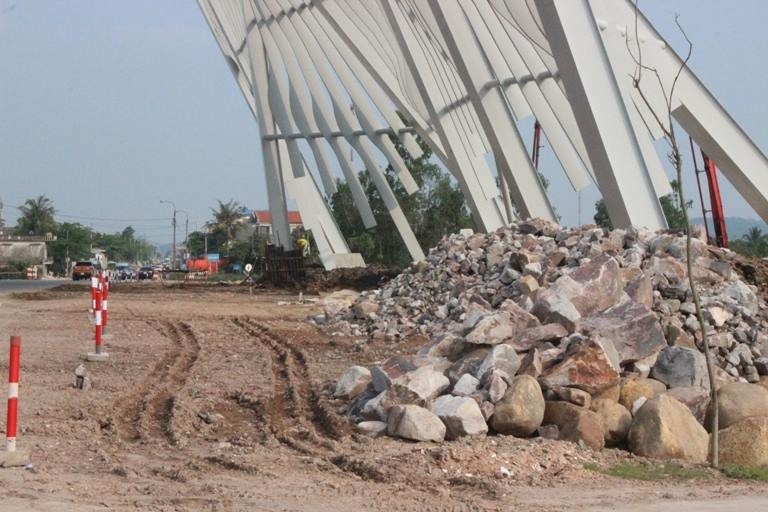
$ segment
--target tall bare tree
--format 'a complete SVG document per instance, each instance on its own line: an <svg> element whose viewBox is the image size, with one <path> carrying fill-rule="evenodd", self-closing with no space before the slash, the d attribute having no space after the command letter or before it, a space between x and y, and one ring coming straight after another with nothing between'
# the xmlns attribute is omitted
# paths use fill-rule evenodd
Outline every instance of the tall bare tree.
<svg viewBox="0 0 768 512"><path fill-rule="evenodd" d="M635 16L634 39L636 46L633 50L628 36L627 41L627 48L635 63L635 69L632 78L633 86L661 129L669 146L668 157L676 172L677 186L675 190L678 195L680 205L686 205L683 183L683 159L675 128L672 105L677 85L680 77L687 67L693 51L693 44L681 24L679 18L679 14L675 14L675 23L688 44L687 53L668 88L657 69L643 63L642 49L639 34L639 0L634 0ZM715 368L709 345L700 297L693 273L693 259L691 251L692 239L691 228L687 208L682 208L686 238L686 263L689 286L695 306L701 336L701 340L707 366L710 389L712 416L711 456L710 463L716 469L719 465L718 449L719 419L718 402L715 378ZM646 93L644 77L649 74L653 77L665 100L665 110L659 113L650 102Z"/></svg>

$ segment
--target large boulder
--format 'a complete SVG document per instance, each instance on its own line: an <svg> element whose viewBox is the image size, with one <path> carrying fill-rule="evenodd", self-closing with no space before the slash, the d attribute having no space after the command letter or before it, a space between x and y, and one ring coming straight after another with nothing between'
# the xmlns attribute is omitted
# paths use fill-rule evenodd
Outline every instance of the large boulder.
<svg viewBox="0 0 768 512"><path fill-rule="evenodd" d="M583 319L580 330L594 339L608 339L613 343L619 354L621 364L638 361L657 353L668 345L656 314L642 304L630 301Z"/></svg>
<svg viewBox="0 0 768 512"><path fill-rule="evenodd" d="M599 416L594 412L567 402L546 401L543 425L557 425L559 432L559 439L577 443L581 441L588 446L596 450L602 449L605 444L605 433Z"/></svg>
<svg viewBox="0 0 768 512"><path fill-rule="evenodd" d="M538 319L518 306L512 301L506 301L499 309L482 317L466 335L464 340L468 343L483 345L493 345L501 343L505 340L514 337L518 331L539 325Z"/></svg>
<svg viewBox="0 0 768 512"><path fill-rule="evenodd" d="M372 367L371 370L372 380L374 388L377 392L381 392L389 388L392 381L412 371L425 364L430 359L425 357L417 357L411 356L397 355L389 358L380 364Z"/></svg>
<svg viewBox="0 0 768 512"><path fill-rule="evenodd" d="M435 414L442 420L446 427L446 437L449 439L455 439L459 437L483 435L487 433L488 429L484 418L480 408L477 402L471 398L447 395L443 395L435 400L432 405L431 410Z"/></svg>
<svg viewBox="0 0 768 512"><path fill-rule="evenodd" d="M494 369L503 371L510 376L514 376L521 365L521 361L514 348L510 345L505 344L501 344L493 347L488 353L476 370L474 374L479 380L490 370Z"/></svg>
<svg viewBox="0 0 768 512"><path fill-rule="evenodd" d="M698 386L706 389L710 388L707 371L705 356L697 350L678 346L664 348L660 353L651 371L650 377L662 382L671 388L677 387Z"/></svg>
<svg viewBox="0 0 768 512"><path fill-rule="evenodd" d="M618 262L610 255L604 253L597 256L587 263L579 267L566 276L581 286L578 288L569 286L563 287L563 291L582 316L587 316L599 311L603 311L619 303L622 298L624 286ZM555 290L560 289L559 280L552 285Z"/></svg>
<svg viewBox="0 0 768 512"><path fill-rule="evenodd" d="M618 366L611 356L609 343L602 343L589 339L584 339L570 344L563 360L554 366L546 370L541 378L542 386L549 388L556 386L575 387L594 394L619 382L619 370Z"/></svg>
<svg viewBox="0 0 768 512"><path fill-rule="evenodd" d="M758 385L739 382L731 382L720 387L717 392L719 419L718 417L719 428L724 429L748 417L768 417L768 390ZM712 419L713 407L710 403L705 424L710 428Z"/></svg>
<svg viewBox="0 0 768 512"><path fill-rule="evenodd" d="M756 315L759 309L759 303L755 292L746 284L739 280L735 280L725 287L722 294L733 299L748 312L752 316Z"/></svg>
<svg viewBox="0 0 768 512"><path fill-rule="evenodd" d="M450 383L449 379L439 372L434 370L428 366L424 366L395 379L387 392L388 397L396 404L411 404L424 405L439 395L449 387Z"/></svg>
<svg viewBox="0 0 768 512"><path fill-rule="evenodd" d="M344 373L337 383L334 393L334 397L354 398L365 390L372 379L371 373L367 368L360 366L352 366Z"/></svg>
<svg viewBox="0 0 768 512"><path fill-rule="evenodd" d="M447 358L453 360L463 351L466 346L463 338L452 333L443 333L432 338L430 342L419 349L418 354L419 356Z"/></svg>
<svg viewBox="0 0 768 512"><path fill-rule="evenodd" d="M542 322L549 323L556 323L562 325L568 333L574 332L578 329L581 319L581 315L571 301L566 297L559 294L550 288L542 291L538 296L532 311Z"/></svg>
<svg viewBox="0 0 768 512"><path fill-rule="evenodd" d="M685 405L692 413L699 423L704 424L707 410L710 399L710 391L700 387L678 387L667 391L668 394Z"/></svg>
<svg viewBox="0 0 768 512"><path fill-rule="evenodd" d="M667 391L665 384L654 379L644 378L634 378L630 379L622 379L621 388L619 396L619 403L624 406L627 410L631 410L633 405L639 397L643 397L649 399Z"/></svg>
<svg viewBox="0 0 768 512"><path fill-rule="evenodd" d="M474 375L479 367L483 362L490 351L491 347L485 346L480 346L465 353L458 359L446 370L445 374L453 384L463 375L468 373Z"/></svg>
<svg viewBox="0 0 768 512"><path fill-rule="evenodd" d="M414 405L395 405L390 411L387 424L387 433L391 436L417 441L429 441L440 442L444 440L446 432L446 427L439 417L434 414L430 411L422 407Z"/></svg>
<svg viewBox="0 0 768 512"><path fill-rule="evenodd" d="M647 401L638 411L634 418L628 434L628 441L630 452L647 457L661 459L680 459L693 462L705 462L707 458L709 437L706 431L696 420L687 407L667 394L663 394Z"/></svg>
<svg viewBox="0 0 768 512"><path fill-rule="evenodd" d="M507 340L506 343L514 347L519 352L526 352L537 347L542 343L550 341L556 342L568 335L568 330L559 323L550 323L526 329L520 332L514 337Z"/></svg>
<svg viewBox="0 0 768 512"><path fill-rule="evenodd" d="M743 466L768 468L768 417L750 417L733 424L719 433L719 463L724 464L738 464Z"/></svg>
<svg viewBox="0 0 768 512"><path fill-rule="evenodd" d="M541 424L544 414L545 403L541 389L535 378L527 375L521 375L514 378L501 400L495 404L495 411L490 420L491 427L497 432L522 437L527 437L533 434Z"/></svg>
<svg viewBox="0 0 768 512"><path fill-rule="evenodd" d="M605 445L610 447L615 446L620 446L625 442L627 434L632 423L632 415L625 407L616 402L609 399L596 399L591 402L590 408L599 418L604 431Z"/></svg>

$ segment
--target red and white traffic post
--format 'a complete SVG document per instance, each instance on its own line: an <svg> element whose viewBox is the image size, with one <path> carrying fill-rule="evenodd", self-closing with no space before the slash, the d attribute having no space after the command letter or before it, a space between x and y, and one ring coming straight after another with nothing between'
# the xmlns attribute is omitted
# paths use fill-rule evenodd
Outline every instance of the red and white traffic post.
<svg viewBox="0 0 768 512"><path fill-rule="evenodd" d="M5 452L0 452L0 466L22 466L28 464L28 455L25 451L18 450L16 445L18 424L18 408L20 369L21 338L18 336L11 336L9 361L8 365L9 369L9 391L8 396L6 430L7 444Z"/></svg>
<svg viewBox="0 0 768 512"><path fill-rule="evenodd" d="M103 361L109 359L109 354L102 350L103 332L102 333L103 325L102 307L103 297L102 287L98 286L93 290L94 300L94 341L95 347L94 352L90 352L85 355L85 359L89 361ZM97 283L100 283L100 278L97 278Z"/></svg>
<svg viewBox="0 0 768 512"><path fill-rule="evenodd" d="M102 304L101 303L102 319L102 339L108 339L112 336L107 334L106 330L108 323L108 309L109 283L109 278L106 273L102 273L101 276Z"/></svg>

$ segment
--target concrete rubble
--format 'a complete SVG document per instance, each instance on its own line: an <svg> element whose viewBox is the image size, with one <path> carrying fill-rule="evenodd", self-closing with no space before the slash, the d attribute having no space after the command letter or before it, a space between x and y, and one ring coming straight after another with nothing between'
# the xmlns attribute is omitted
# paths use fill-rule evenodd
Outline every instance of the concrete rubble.
<svg viewBox="0 0 768 512"><path fill-rule="evenodd" d="M439 441L494 432L522 437L545 436L582 443L597 449L607 446L626 447L641 455L702 461L706 454L706 422L709 382L701 345L699 325L687 279L684 235L640 230L605 230L592 226L570 229L533 219L486 234L456 234L445 237L428 255L380 288L357 295L346 291L327 297L324 314L312 318L330 332L361 337L372 343L422 336L426 343L413 355L397 355L366 368L352 367L339 381L335 395L347 401L344 409L363 432L383 433L407 439ZM768 365L768 311L753 287L743 282L731 266L729 252L708 247L702 240L694 239L691 250L710 344L718 371L717 383L727 407L720 412L735 426L746 416L768 416L768 403L739 415L740 402L730 388L738 384L761 398ZM669 428L692 442L667 436Z"/></svg>

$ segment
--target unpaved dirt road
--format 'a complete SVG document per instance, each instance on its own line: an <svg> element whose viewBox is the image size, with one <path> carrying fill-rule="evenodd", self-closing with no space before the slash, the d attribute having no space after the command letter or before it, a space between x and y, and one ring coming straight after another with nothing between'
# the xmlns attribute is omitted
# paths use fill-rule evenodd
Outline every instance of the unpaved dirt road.
<svg viewBox="0 0 768 512"><path fill-rule="evenodd" d="M303 320L319 307L311 304L278 306L276 302L296 297L264 293L255 295L225 286L193 285L168 287L157 283L138 283L113 287L110 297L109 362L86 364L95 386L88 392L72 388L79 354L91 349L91 329L86 315L88 288L69 285L59 289L0 297L0 343L6 343L10 334L22 335L21 445L31 451L32 469L0 469L0 511L148 510L153 511L212 511L485 510L675 510L768 510L768 486L712 477L701 481L634 482L616 479L583 469L586 462L608 465L628 459L626 453L607 449L599 454L569 443L498 436L434 445L356 436L327 393L333 380L350 364L372 362L397 352L409 353L424 340L413 339L399 345L381 343L370 345L323 334ZM6 358L1 357L0 372L7 373Z"/></svg>

